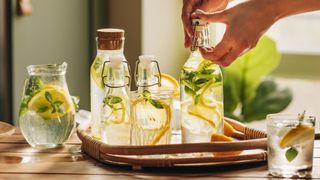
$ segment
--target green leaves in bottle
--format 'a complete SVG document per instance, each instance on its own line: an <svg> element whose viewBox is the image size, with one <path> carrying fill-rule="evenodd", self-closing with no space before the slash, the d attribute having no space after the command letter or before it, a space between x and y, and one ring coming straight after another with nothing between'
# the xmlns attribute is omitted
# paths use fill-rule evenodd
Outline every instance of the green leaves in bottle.
<svg viewBox="0 0 320 180"><path fill-rule="evenodd" d="M215 72L214 65L211 61L205 60L203 60L200 64L197 71L188 71L184 69L182 70L181 79L182 83L185 87L184 88L185 93L190 96L194 98L194 103L197 104L199 100L199 96L198 92L201 88L207 84L212 82L216 83L220 83L222 79L221 75L215 74L213 73Z"/></svg>
<svg viewBox="0 0 320 180"><path fill-rule="evenodd" d="M146 90L144 90L142 96L143 94L144 99L147 101L156 108L159 109L163 109L164 107L161 103L160 101L152 99L151 96L151 95L150 91Z"/></svg>
<svg viewBox="0 0 320 180"><path fill-rule="evenodd" d="M114 109L114 105L115 105L122 102L123 101L121 97L115 96L109 96L105 97L103 101L105 107L107 104L110 108L116 110Z"/></svg>

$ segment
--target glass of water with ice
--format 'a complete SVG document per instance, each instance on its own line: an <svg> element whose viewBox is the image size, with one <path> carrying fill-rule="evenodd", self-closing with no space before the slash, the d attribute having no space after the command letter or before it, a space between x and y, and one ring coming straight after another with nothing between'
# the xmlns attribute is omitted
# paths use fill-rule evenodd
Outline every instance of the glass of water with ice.
<svg viewBox="0 0 320 180"><path fill-rule="evenodd" d="M269 173L274 176L279 177L308 177L311 175L313 159L313 152L315 132L315 122L316 118L312 116L305 116L304 113L299 115L297 114L271 114L267 116L268 149L268 165Z"/></svg>

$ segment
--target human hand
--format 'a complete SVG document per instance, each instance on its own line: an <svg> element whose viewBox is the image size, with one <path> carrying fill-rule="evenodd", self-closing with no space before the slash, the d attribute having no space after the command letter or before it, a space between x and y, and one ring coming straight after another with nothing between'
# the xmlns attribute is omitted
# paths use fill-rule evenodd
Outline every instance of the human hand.
<svg viewBox="0 0 320 180"><path fill-rule="evenodd" d="M235 59L255 46L259 39L263 34L276 20L276 16L275 12L271 9L267 8L269 4L264 4L265 1L247 1L231 8L226 10L214 13L210 13L199 10L192 14L192 18L197 18L201 19L206 22L220 22L226 24L226 30L224 35L221 41L213 48L200 48L200 51L203 57L223 66L227 66L231 64Z"/></svg>
<svg viewBox="0 0 320 180"><path fill-rule="evenodd" d="M183 22L184 27L185 39L185 47L187 48L191 47L191 42L193 34L193 31L191 23L191 19L190 17L193 12L197 9L200 9L207 12L212 12L221 10L225 9L228 3L228 0L183 0L183 6L182 13L181 17Z"/></svg>

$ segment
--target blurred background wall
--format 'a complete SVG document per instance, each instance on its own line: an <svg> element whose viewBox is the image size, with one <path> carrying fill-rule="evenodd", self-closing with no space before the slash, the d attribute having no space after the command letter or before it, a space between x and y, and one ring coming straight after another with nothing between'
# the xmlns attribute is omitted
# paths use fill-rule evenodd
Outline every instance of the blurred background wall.
<svg viewBox="0 0 320 180"><path fill-rule="evenodd" d="M81 97L80 107L84 109L90 109L89 98L89 67L95 55L95 30L99 28L111 27L116 28L122 28L126 30L125 54L132 67L140 54L154 54L159 61L162 71L170 74L177 78L182 65L190 54L183 46L184 36L180 17L182 4L182 0L59 0L31 0L33 11L31 16L18 16L16 11L17 1L6 0L11 2L12 40L12 70L13 108L12 112L14 121L16 120L24 81L27 75L26 66L33 64L55 63L65 61L69 63L67 78L70 92ZM311 84L320 80L320 54L315 48L315 53L289 51L281 50L283 55L279 68L272 74L276 77L287 78L284 82L294 79L301 79ZM320 25L309 27L305 25L310 23L310 19L315 18L319 23L319 16L313 16L304 20L294 20L292 24L297 23L304 28L299 28L298 35L302 38L311 34L305 32L319 32ZM277 37L282 37L279 32L288 33L291 28L285 24L278 25L279 30L272 33ZM276 40L280 45L284 40L289 44L297 44L300 48L305 47L305 43L300 45L293 41L296 35L288 36L293 38ZM294 84L294 89L300 86Z"/></svg>
<svg viewBox="0 0 320 180"><path fill-rule="evenodd" d="M18 16L16 11L17 7L17 1L12 1L12 48L13 52L12 57L13 107L14 120L17 120L20 101L25 78L27 77L26 67L31 64L38 64L59 63L65 61L69 64L66 77L68 82L70 93L81 97L81 107L89 109L89 68L90 58L89 53L91 48L89 39L90 25L89 21L90 15L90 5L88 0L31 0L33 11L31 16Z"/></svg>

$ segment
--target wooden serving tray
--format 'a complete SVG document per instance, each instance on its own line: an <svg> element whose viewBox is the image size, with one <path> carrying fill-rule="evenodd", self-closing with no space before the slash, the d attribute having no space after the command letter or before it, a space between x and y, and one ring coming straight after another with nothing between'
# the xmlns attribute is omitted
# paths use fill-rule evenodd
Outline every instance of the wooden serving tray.
<svg viewBox="0 0 320 180"><path fill-rule="evenodd" d="M85 130L77 130L77 134L82 142L82 150L91 157L103 163L122 165L127 165L131 166L135 169L139 169L143 167L165 167L188 166L211 166L248 163L253 162L262 162L267 160L267 137L265 132L247 127L237 121L226 118L224 119L238 131L233 136L240 141L226 142L200 143L159 145L149 146L119 146L109 145L94 139L90 136L90 132ZM239 155L214 156L212 152L231 151L237 151L242 150L243 152Z"/></svg>

